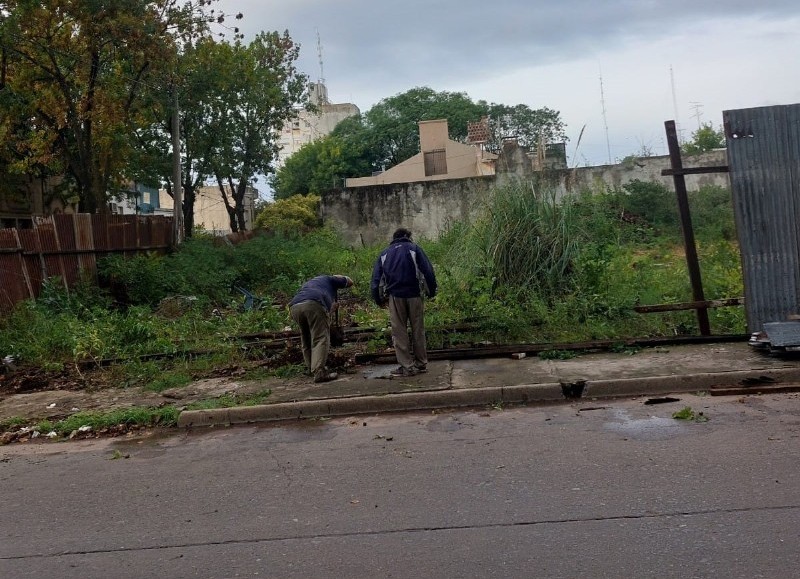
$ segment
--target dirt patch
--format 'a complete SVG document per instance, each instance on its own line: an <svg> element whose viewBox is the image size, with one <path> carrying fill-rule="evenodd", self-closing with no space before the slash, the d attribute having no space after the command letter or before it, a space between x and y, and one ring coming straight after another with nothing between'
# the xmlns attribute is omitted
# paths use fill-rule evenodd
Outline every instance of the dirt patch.
<svg viewBox="0 0 800 579"><path fill-rule="evenodd" d="M268 391L279 392L307 385L309 378L305 376L271 377L254 380L244 380L252 370L267 370L302 363L302 354L299 348L293 347L267 359L215 367L192 377L196 379L186 386L172 388L159 392L124 384L115 368L98 368L83 371L73 365L58 371L46 371L34 368L21 368L10 374L0 374L0 424L11 419L29 424L45 420L56 422L78 412L105 412L136 407L160 407L171 405L181 408L196 402L217 399L226 395L243 398ZM329 355L329 366L337 371L344 372L353 367L354 350L342 348L332 350Z"/></svg>

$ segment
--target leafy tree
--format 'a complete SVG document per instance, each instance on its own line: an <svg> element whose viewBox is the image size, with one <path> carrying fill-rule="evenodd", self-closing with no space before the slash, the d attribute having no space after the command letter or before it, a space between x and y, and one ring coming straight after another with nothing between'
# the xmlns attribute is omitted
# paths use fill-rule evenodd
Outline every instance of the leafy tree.
<svg viewBox="0 0 800 579"><path fill-rule="evenodd" d="M155 96L170 76L179 44L205 34L210 17L205 10L210 1L148 0L6 0L0 13L0 48L2 52L0 94L0 135L16 154L9 169L15 172L28 172L34 168L65 175L72 181L85 211L106 211L106 194L126 179L134 149L137 130L147 127L157 118L159 106ZM14 127L12 119L25 119Z"/></svg>
<svg viewBox="0 0 800 579"><path fill-rule="evenodd" d="M366 151L359 143L344 139L337 135L330 135L308 143L287 159L284 165L276 173L271 182L276 199L283 199L300 194L317 193L341 185L343 178L359 176L370 171L370 165L366 158Z"/></svg>
<svg viewBox="0 0 800 579"><path fill-rule="evenodd" d="M308 145L289 158L273 182L277 197L321 191L332 187L336 177L355 177L390 168L420 152L418 122L428 120L447 119L450 139L465 142L468 132L468 123L488 116L493 138L489 148L499 148L504 137L515 136L521 144L535 150L541 140L548 143L565 139L564 125L558 112L547 108L532 109L526 105L509 106L482 102L475 103L464 93L437 92L427 87L416 87L406 92L384 99L362 115L345 119L336 126L329 141Z"/></svg>
<svg viewBox="0 0 800 579"><path fill-rule="evenodd" d="M226 58L227 69L222 73L224 81L216 98L208 103L208 137L205 158L209 172L216 181L229 216L233 232L246 230L243 201L247 187L252 184L258 174L272 173L272 162L277 156L276 135L281 126L295 116L295 105L308 103L308 77L297 70L295 64L299 54L299 48L286 31L282 34L277 32L261 33L247 46L239 42L221 46L220 50L229 51Z"/></svg>
<svg viewBox="0 0 800 579"><path fill-rule="evenodd" d="M406 92L382 100L363 115L363 123L371 134L370 142L378 147L377 170L393 166L411 157L420 151L418 122L427 120L447 119L450 138L463 141L467 135L467 122L480 119L485 109L471 100L466 93L437 92L427 87L417 87Z"/></svg>
<svg viewBox="0 0 800 579"><path fill-rule="evenodd" d="M520 145L528 148L532 151L538 150L540 142L547 144L566 140L565 127L559 112L545 107L538 109L532 109L526 105L522 104L511 106L493 103L488 105L483 103L487 110L491 137L490 148L497 149L501 147L503 139L510 137L515 137Z"/></svg>
<svg viewBox="0 0 800 579"><path fill-rule="evenodd" d="M726 147L726 140L723 128L715 129L712 123L708 122L701 125L692 135L692 140L683 144L681 147L682 152L686 154L691 154L703 152Z"/></svg>
<svg viewBox="0 0 800 579"><path fill-rule="evenodd" d="M191 237L194 230L194 206L198 189L204 185L214 175L210 161L218 140L219 125L214 122L212 111L223 108L230 80L227 74L233 69L235 49L231 44L206 37L193 44L184 46L177 59L176 69L178 81L174 88L178 93L181 140L182 207L185 237ZM139 133L136 177L138 181L151 184L164 183L169 196L174 196L171 185L172 177L172 115L174 111L173 91L165 91L161 96L160 106L163 113L159 123L152 125Z"/></svg>

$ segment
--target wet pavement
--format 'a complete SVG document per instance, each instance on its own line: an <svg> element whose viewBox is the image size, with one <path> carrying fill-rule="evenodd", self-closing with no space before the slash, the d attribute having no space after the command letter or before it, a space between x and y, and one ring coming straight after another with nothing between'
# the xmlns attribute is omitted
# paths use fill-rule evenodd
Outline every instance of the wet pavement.
<svg viewBox="0 0 800 579"><path fill-rule="evenodd" d="M572 398L603 398L700 391L724 387L728 388L800 385L800 359L772 357L741 342L728 342L651 348L615 353L606 352L585 354L569 359L544 359L532 356L482 359L433 361L428 364L429 372L411 377L391 377L389 373L395 364L361 366L331 382L316 385L309 380L263 381L260 386L272 390L267 404L257 407L184 412L180 423L186 426L212 424L432 408L563 401Z"/></svg>

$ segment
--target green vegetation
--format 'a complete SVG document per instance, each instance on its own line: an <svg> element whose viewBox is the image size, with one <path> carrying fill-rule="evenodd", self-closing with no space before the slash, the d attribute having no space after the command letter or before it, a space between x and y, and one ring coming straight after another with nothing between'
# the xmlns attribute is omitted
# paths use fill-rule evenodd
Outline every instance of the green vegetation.
<svg viewBox="0 0 800 579"><path fill-rule="evenodd" d="M715 129L713 123L703 123L692 135L692 139L681 146L682 152L686 154L694 154L726 147L726 140L723 128Z"/></svg>
<svg viewBox="0 0 800 579"><path fill-rule="evenodd" d="M143 408L133 408L117 410L110 412L82 412L76 413L63 420L53 423L49 421L43 421L36 426L37 430L44 434L55 431L60 436L68 435L82 427L91 427L92 432L97 432L122 425L127 426L135 425L140 426L156 426L167 427L176 425L179 412L173 405L156 408L151 407Z"/></svg>
<svg viewBox="0 0 800 579"><path fill-rule="evenodd" d="M513 134L521 145L533 152L537 150L541 142L551 143L565 140L564 125L558 112L548 108L532 109L523 104L511 106L481 101L473 102L466 93L437 92L427 87L415 87L405 92L383 99L362 115L345 119L337 125L333 133L304 146L289 158L272 179L272 185L277 199L323 191L341 186L345 178L369 176L372 172L387 170L420 152L419 121L447 119L450 139L462 142L466 140L468 133L468 124L486 116L489 134L486 148L498 151L504 138Z"/></svg>
<svg viewBox="0 0 800 579"><path fill-rule="evenodd" d="M556 201L525 187L509 187L496 192L473 224L454 223L437 241L421 240L436 268L440 294L426 305L431 348L453 343L530 341L538 343L671 335L697 332L693 311L643 315L633 312L634 305L689 301L691 296L673 194L658 185L636 182L621 189ZM291 324L284 305L305 280L321 273L348 273L355 281L342 321L370 327L387 327L387 313L371 304L369 289L372 265L381 247L346 248L330 229L292 230L265 233L235 247L198 235L169 256L111 257L100 262L103 289L82 285L67 293L58 282L47 283L39 301L23 303L0 322L0 353L17 357L21 364L53 368L77 362L207 350L234 362L243 358L231 338L241 334L281 330ZM705 290L710 299L742 296L740 265L728 192L718 188L706 188L690 195ZM161 364L132 363L124 383L148 384L155 390L171 387L203 373L203 369L180 368L170 377ZM716 333L743 332L745 325L741 308L710 309L712 328ZM244 287L264 300L266 307L243 311L243 296L233 288ZM457 335L445 329L467 321L475 328ZM160 375L159 381L134 376Z"/></svg>
<svg viewBox="0 0 800 579"><path fill-rule="evenodd" d="M677 420L681 420L697 422L707 422L708 418L704 415L703 411L695 412L691 407L687 406L680 410L673 413L672 418Z"/></svg>
<svg viewBox="0 0 800 579"><path fill-rule="evenodd" d="M109 257L100 264L102 288L80 284L68 293L56 279L47 283L39 300L23 303L0 321L0 355L13 355L21 367L57 371L83 367L87 386L95 376L104 383L159 392L183 386L196 379L233 372L250 379L297 376L304 371L288 350L269 359L262 352L242 350L239 335L282 330L291 324L285 304L306 279L322 273L348 273L356 285L342 295L341 323L381 329L388 326L388 312L371 303L369 285L373 263L383 245L355 249L345 247L335 233L325 228L288 228L265 232L233 247L200 234L169 255L131 258ZM638 315L635 305L691 301L691 294L673 194L657 184L635 182L619 189L557 200L522 186L505 187L489 198L472 224L455 223L437 240L419 240L435 265L440 291L425 307L429 348L486 343L555 343L596 340L620 340L619 351L634 354L637 349L624 347L624 339L697 334L694 311ZM715 187L689 194L705 290L711 300L743 295L739 256L728 192ZM746 327L742 308L717 308L709 311L713 333L742 333ZM79 415L93 427L141 419L144 424L170 424L169 410L102 418ZM211 407L260 402L265 395L245 397L226 396L200 406ZM375 352L388 346L385 337L380 333L351 349ZM262 300L263 307L246 310L237 287L246 288ZM561 358L575 354L556 348L539 356ZM58 432L74 429L74 421L59 425ZM102 369L91 372L91 362L106 361ZM299 198L286 205L310 203L315 200ZM18 423L8 418L2 428L11 429Z"/></svg>
<svg viewBox="0 0 800 579"><path fill-rule="evenodd" d="M285 199L279 199L272 203L266 205L259 213L255 223L257 227L283 232L284 234L299 231L307 232L320 226L320 219L318 214L320 197L315 195L294 195ZM293 155L287 162L296 157Z"/></svg>
<svg viewBox="0 0 800 579"><path fill-rule="evenodd" d="M545 360L566 360L576 358L578 355L578 353L572 350L546 350L539 353L538 357Z"/></svg>
<svg viewBox="0 0 800 579"><path fill-rule="evenodd" d="M0 106L0 173L3 183L55 178L49 198L79 205L80 211L107 213L109 200L127 194L132 182L172 190L171 133L177 102L182 153L183 207L187 237L193 233L193 207L198 187L211 180L218 186L233 231L244 230L244 196L259 174L267 174L277 154L276 140L281 126L296 115L295 105L308 105L308 77L298 70L299 47L286 32L259 32L246 44L238 27L230 24L244 15L226 13L206 0L131 0L116 3L6 0L0 9L0 51L2 55Z"/></svg>

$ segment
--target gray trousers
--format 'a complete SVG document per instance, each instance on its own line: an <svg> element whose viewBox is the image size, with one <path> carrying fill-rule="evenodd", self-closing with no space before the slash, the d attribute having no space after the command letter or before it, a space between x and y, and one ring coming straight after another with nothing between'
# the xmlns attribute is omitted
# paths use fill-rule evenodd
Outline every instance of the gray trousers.
<svg viewBox="0 0 800 579"><path fill-rule="evenodd" d="M422 297L408 298L398 298L390 295L389 304L390 321L392 337L398 364L404 368L421 367L427 365L426 339L424 324L424 309ZM411 342L409 341L408 324L411 328Z"/></svg>
<svg viewBox="0 0 800 579"><path fill-rule="evenodd" d="M315 377L324 371L329 349L329 338L330 334L328 313L322 305L315 301L305 301L290 307L290 317L300 326L301 345L306 366Z"/></svg>

